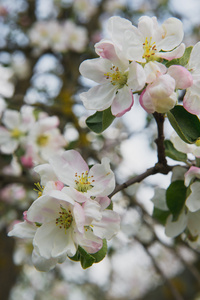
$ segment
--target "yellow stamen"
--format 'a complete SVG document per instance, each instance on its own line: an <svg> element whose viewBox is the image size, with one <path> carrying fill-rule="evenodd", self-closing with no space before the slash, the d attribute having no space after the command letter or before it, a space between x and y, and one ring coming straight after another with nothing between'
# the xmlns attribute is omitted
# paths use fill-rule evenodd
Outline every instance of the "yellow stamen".
<svg viewBox="0 0 200 300"><path fill-rule="evenodd" d="M117 85L118 89L120 89L126 84L127 80L127 73L123 73L119 71L118 67L113 66L111 69L111 72L108 72L103 75L107 78L105 79L110 79L112 85Z"/></svg>
<svg viewBox="0 0 200 300"><path fill-rule="evenodd" d="M149 41L147 37L146 36L145 42L143 44L144 53L142 57L146 59L147 62L153 60L155 60L154 56L156 52L157 51L155 42L152 43L152 37L149 38Z"/></svg>
<svg viewBox="0 0 200 300"><path fill-rule="evenodd" d="M94 176L88 176L88 172L87 170L84 174L84 171L81 175L81 176L76 173L75 176L76 180L75 178L76 189L81 192L83 192L83 193L88 191L88 190L92 189L93 186L92 183L93 182L95 181L91 178Z"/></svg>
<svg viewBox="0 0 200 300"><path fill-rule="evenodd" d="M17 128L16 128L12 130L11 133L11 137L18 139L22 134L22 132Z"/></svg>
<svg viewBox="0 0 200 300"><path fill-rule="evenodd" d="M37 192L39 197L42 196L44 188L45 187L41 186L39 182L38 183L34 183L37 189L32 189Z"/></svg>
<svg viewBox="0 0 200 300"><path fill-rule="evenodd" d="M46 144L47 144L49 139L48 135L40 135L39 137L38 135L37 141L36 141L39 146L46 146Z"/></svg>

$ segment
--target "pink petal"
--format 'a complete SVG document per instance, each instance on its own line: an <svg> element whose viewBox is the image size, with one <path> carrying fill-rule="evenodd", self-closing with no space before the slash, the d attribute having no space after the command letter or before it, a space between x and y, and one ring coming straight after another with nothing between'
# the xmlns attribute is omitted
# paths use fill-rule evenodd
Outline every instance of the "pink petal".
<svg viewBox="0 0 200 300"><path fill-rule="evenodd" d="M133 94L132 93L130 89L126 86L122 87L124 88L119 89L117 94L115 96L113 102L111 106L111 111L114 116L119 117L120 117L130 110L134 102Z"/></svg>
<svg viewBox="0 0 200 300"><path fill-rule="evenodd" d="M167 74L174 78L176 82L176 88L179 89L185 89L193 85L193 79L191 74L187 69L182 66L178 65L173 65L169 67Z"/></svg>

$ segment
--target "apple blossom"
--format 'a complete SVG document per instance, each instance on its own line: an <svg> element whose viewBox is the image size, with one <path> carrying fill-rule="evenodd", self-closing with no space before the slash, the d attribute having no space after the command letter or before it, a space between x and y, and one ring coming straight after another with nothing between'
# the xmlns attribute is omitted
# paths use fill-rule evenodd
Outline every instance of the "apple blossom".
<svg viewBox="0 0 200 300"><path fill-rule="evenodd" d="M101 42L96 45L96 50L102 57L84 61L80 66L80 73L85 77L95 81L99 85L94 86L87 92L81 93L80 97L84 105L88 109L93 109L99 111L103 111L111 106L111 111L113 115L119 117L131 109L134 100L133 97L132 92L140 91L144 87L145 81L145 74L142 66L135 62L129 63L128 59L124 59L122 54L116 54L116 47L110 42Z"/></svg>
<svg viewBox="0 0 200 300"><path fill-rule="evenodd" d="M67 142L61 134L59 129L57 128L59 124L59 119L55 116L50 116L52 117L46 116L48 117L41 118L33 124L32 128L28 132L24 145L25 151L26 149L25 155L23 159L25 159L25 157L29 157L30 162L32 156L32 163L37 164L47 162L50 157L56 153L62 153L64 150L63 146L66 146Z"/></svg>
<svg viewBox="0 0 200 300"><path fill-rule="evenodd" d="M165 113L173 108L178 101L177 95L176 93L176 89L183 89L187 88L191 86L193 82L191 74L189 73L187 69L181 66L177 65L171 65L168 69L163 65L157 62L150 62L145 65L144 69L146 73L148 85L143 91L140 96L140 103L143 108L149 113L157 112L160 113Z"/></svg>
<svg viewBox="0 0 200 300"><path fill-rule="evenodd" d="M33 108L29 106L23 106L20 112L14 110L6 109L3 115L2 119L2 123L3 123L5 127L1 126L0 129L0 149L2 153L9 154L13 153L23 141L25 136L30 128L33 124L35 119L34 120L33 113Z"/></svg>
<svg viewBox="0 0 200 300"><path fill-rule="evenodd" d="M160 27L156 17L152 17L144 16L140 18L138 24L138 28L133 26L131 22L123 18L116 16L109 18L108 25L108 29L111 39L125 56L128 60L133 61L144 63L151 61L159 60L162 58L169 60L180 57L183 55L185 49L185 45L181 43L184 35L182 22L178 19L174 18L168 18Z"/></svg>
<svg viewBox="0 0 200 300"><path fill-rule="evenodd" d="M88 252L91 253L95 253L101 249L103 244L103 239L110 239L119 231L120 221L118 214L110 210L106 209L110 202L107 197L100 197L97 201L89 200L81 205L72 199L68 194L68 188L64 187L62 191L58 190L52 190L47 194L41 196L33 202L28 211L24 213L24 222L16 224L12 230L7 235L16 237L32 239L34 248L32 258L35 266L40 270L48 270L54 267L56 264L64 261L67 255L71 257L74 256L79 246L80 246Z"/></svg>
<svg viewBox="0 0 200 300"><path fill-rule="evenodd" d="M115 186L115 180L113 172L110 168L109 161L107 158L103 158L101 164L97 164L93 165L90 170L87 164L78 152L74 150L69 150L60 155L56 155L50 158L49 162L58 180L64 184L69 187L68 192L76 201L81 202L85 202L88 198L93 197L101 196L102 197L109 195L113 190Z"/></svg>

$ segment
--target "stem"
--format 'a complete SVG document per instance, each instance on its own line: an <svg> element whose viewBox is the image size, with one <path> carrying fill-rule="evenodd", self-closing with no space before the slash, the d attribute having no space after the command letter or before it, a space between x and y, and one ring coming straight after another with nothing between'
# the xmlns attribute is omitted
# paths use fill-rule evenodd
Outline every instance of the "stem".
<svg viewBox="0 0 200 300"><path fill-rule="evenodd" d="M154 112L156 113L153 113L154 118L157 124L158 134L158 136L155 142L157 146L158 162L165 166L167 165L167 162L165 154L164 137L164 125L165 115L160 113Z"/></svg>

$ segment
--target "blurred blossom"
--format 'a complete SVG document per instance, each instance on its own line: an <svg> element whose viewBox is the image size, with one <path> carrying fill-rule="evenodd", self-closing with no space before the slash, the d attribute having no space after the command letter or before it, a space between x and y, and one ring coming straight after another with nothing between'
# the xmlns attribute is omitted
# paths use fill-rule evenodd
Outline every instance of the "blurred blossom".
<svg viewBox="0 0 200 300"><path fill-rule="evenodd" d="M74 0L73 3L73 9L75 14L77 14L80 21L85 22L89 21L90 18L94 15L96 11L98 6L97 7L97 2L94 0Z"/></svg>
<svg viewBox="0 0 200 300"><path fill-rule="evenodd" d="M13 156L13 157L10 164L3 168L2 173L3 171L3 174L7 175L16 176L20 176L22 174L22 170L21 166L18 161L16 156Z"/></svg>
<svg viewBox="0 0 200 300"><path fill-rule="evenodd" d="M29 32L29 36L31 44L36 47L41 51L48 49L52 49L53 51L60 52L67 52L68 50L72 50L78 52L82 52L85 48L88 40L87 35L87 29L82 26L78 26L72 21L68 20L63 23L59 23L58 21L54 20L48 21L39 21L33 25Z"/></svg>
<svg viewBox="0 0 200 300"><path fill-rule="evenodd" d="M3 97L9 98L13 96L14 90L14 86L12 82L13 72L11 68L0 65L0 95Z"/></svg>
<svg viewBox="0 0 200 300"><path fill-rule="evenodd" d="M26 192L26 191L22 185L18 184L9 184L0 191L0 198L4 201L11 204L17 204L14 202L18 201L22 201L25 200Z"/></svg>

